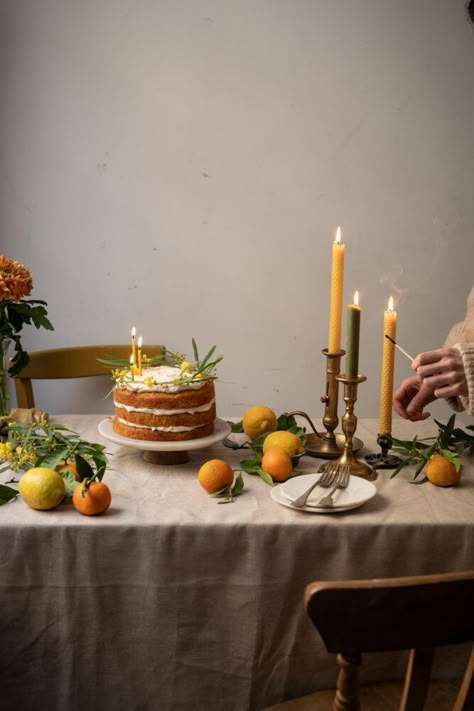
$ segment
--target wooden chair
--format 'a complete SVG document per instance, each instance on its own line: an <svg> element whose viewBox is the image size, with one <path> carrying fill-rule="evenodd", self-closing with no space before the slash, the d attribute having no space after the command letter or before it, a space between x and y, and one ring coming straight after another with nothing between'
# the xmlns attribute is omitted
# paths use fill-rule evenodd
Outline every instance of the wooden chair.
<svg viewBox="0 0 474 711"><path fill-rule="evenodd" d="M30 362L14 378L18 408L35 408L35 402L31 380L39 380L64 379L97 376L105 376L111 369L97 360L108 355L129 360L132 345L127 345L99 345L58 348L33 352L29 352ZM146 346L143 351L149 356L159 355L164 352L164 346Z"/></svg>
<svg viewBox="0 0 474 711"><path fill-rule="evenodd" d="M321 636L328 651L337 654L339 672L333 706L334 711L355 711L361 708L395 708L379 697L379 705L371 703L371 690L377 692L378 684L363 686L363 692L367 705L360 706L358 675L358 668L362 660L361 653L410 650L408 665L399 707L400 711L417 711L424 708L430 682L430 676L435 648L447 645L474 642L474 571L469 572L409 577L335 582L314 582L306 587L305 602L307 613ZM474 650L471 651L464 677L453 706L449 705L454 711L474 710ZM301 698L269 707L274 711L329 708L319 704L319 694L323 700L325 692L317 692Z"/></svg>

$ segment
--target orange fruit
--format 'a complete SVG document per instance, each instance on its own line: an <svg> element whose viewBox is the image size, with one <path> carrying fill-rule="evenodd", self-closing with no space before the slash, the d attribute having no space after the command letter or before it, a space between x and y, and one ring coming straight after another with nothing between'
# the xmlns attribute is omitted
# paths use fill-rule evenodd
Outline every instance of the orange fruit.
<svg viewBox="0 0 474 711"><path fill-rule="evenodd" d="M205 462L200 468L198 472L198 480L200 484L209 494L213 494L223 489L227 486L231 486L234 478L234 474L232 469L229 464L222 460L218 459L212 459Z"/></svg>
<svg viewBox="0 0 474 711"><path fill-rule="evenodd" d="M75 478L78 482L83 481L78 473L76 463L74 462L67 462L65 463L59 464L55 467L55 471L59 473L62 471L70 471L74 474Z"/></svg>
<svg viewBox="0 0 474 711"><path fill-rule="evenodd" d="M292 472L292 464L291 459L286 450L280 447L275 447L268 450L262 457L261 467L265 472L269 474L274 481L286 481Z"/></svg>
<svg viewBox="0 0 474 711"><path fill-rule="evenodd" d="M455 465L446 459L440 454L433 454L429 459L425 467L425 472L426 476L430 482L438 486L450 486L458 483L461 475L461 470L457 471Z"/></svg>
<svg viewBox="0 0 474 711"><path fill-rule="evenodd" d="M72 498L73 505L79 513L86 515L97 515L106 511L110 505L111 501L111 492L108 486L102 482L92 482L87 486L85 495L84 497L82 492L84 487L83 483L78 484L74 490Z"/></svg>

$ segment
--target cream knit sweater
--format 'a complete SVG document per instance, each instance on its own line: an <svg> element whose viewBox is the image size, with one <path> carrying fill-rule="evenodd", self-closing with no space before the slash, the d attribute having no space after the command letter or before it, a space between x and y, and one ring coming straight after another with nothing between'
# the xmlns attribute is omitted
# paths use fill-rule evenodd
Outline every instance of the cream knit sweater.
<svg viewBox="0 0 474 711"><path fill-rule="evenodd" d="M453 409L459 412L464 410L470 415L474 415L474 286L468 298L466 317L464 321L453 326L445 342L445 346L456 348L461 354L465 370L468 386L468 395L466 396L447 398L447 401Z"/></svg>

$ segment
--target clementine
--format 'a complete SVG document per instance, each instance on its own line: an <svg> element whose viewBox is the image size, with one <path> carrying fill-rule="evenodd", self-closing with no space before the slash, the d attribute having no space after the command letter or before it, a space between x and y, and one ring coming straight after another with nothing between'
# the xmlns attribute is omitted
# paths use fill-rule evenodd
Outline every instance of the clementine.
<svg viewBox="0 0 474 711"><path fill-rule="evenodd" d="M458 483L461 475L461 469L457 470L454 464L446 459L441 454L435 453L429 459L425 467L425 474L428 480L435 485L444 487L454 485Z"/></svg>
<svg viewBox="0 0 474 711"><path fill-rule="evenodd" d="M209 494L213 494L224 489L224 488L232 485L234 477L233 471L229 464L222 460L218 459L212 459L205 462L200 468L198 472L198 480L200 484Z"/></svg>
<svg viewBox="0 0 474 711"><path fill-rule="evenodd" d="M291 459L287 451L281 447L274 447L267 450L262 458L261 467L265 472L269 474L274 481L286 481L292 472L292 464Z"/></svg>
<svg viewBox="0 0 474 711"><path fill-rule="evenodd" d="M72 498L73 505L79 513L86 515L97 515L103 513L109 508L111 501L111 492L108 486L102 482L94 481L87 486L85 495L83 495L84 484L80 483L75 487Z"/></svg>

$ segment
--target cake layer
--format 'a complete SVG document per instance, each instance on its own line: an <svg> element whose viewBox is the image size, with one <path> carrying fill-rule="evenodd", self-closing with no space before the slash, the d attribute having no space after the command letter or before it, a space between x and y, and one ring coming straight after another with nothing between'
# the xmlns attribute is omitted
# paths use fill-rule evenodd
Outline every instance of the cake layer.
<svg viewBox="0 0 474 711"><path fill-rule="evenodd" d="M203 382L199 388L195 389L182 390L178 392L146 391L137 392L129 390L125 388L115 388L113 392L114 394L114 399L118 406L123 405L133 408L145 408L151 410L187 410L202 406L213 402L215 397L214 384L211 382Z"/></svg>
<svg viewBox="0 0 474 711"><path fill-rule="evenodd" d="M132 426L121 421L116 416L112 422L113 430L123 436L138 440L149 441L183 441L196 439L210 435L214 432L214 422L208 423L202 426L191 428L187 428L183 431L168 431L151 428L145 428L137 426Z"/></svg>
<svg viewBox="0 0 474 711"><path fill-rule="evenodd" d="M216 409L214 400L205 411L201 412L171 411L176 414L155 414L152 412L144 412L139 409L135 410L124 409L118 402L115 407L115 413L117 417L125 422L141 426L157 428L179 427L194 428L213 422L216 416ZM160 413L167 412L161 408Z"/></svg>

